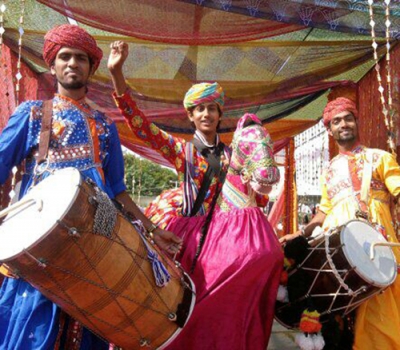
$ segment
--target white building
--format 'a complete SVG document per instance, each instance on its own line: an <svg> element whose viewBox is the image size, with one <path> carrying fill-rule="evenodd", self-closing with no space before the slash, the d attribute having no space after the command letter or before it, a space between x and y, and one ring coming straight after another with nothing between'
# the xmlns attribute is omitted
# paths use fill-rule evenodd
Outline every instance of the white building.
<svg viewBox="0 0 400 350"><path fill-rule="evenodd" d="M323 170L326 166L329 159L329 147L328 134L321 119L320 122L302 133L295 137L295 155L297 192L299 197L308 196L320 196L321 192L320 182L320 178Z"/></svg>

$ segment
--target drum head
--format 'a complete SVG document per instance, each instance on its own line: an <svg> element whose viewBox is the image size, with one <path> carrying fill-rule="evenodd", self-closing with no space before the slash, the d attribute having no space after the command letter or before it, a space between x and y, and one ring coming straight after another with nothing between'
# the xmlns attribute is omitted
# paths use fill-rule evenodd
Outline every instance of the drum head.
<svg viewBox="0 0 400 350"><path fill-rule="evenodd" d="M349 222L343 226L340 235L341 242L344 244L343 251L350 265L354 267L358 275L375 286L383 288L389 286L394 280L397 274L396 261L393 253L390 247L381 246L375 247L375 256L374 260L370 260L370 249L372 244L376 242L385 242L384 237L370 225L362 221L355 220Z"/></svg>
<svg viewBox="0 0 400 350"><path fill-rule="evenodd" d="M77 196L81 179L79 171L73 168L65 168L50 175L29 191L21 200L14 204L21 204L21 206L13 210L8 214L0 228L0 261L7 261L40 242L64 216Z"/></svg>

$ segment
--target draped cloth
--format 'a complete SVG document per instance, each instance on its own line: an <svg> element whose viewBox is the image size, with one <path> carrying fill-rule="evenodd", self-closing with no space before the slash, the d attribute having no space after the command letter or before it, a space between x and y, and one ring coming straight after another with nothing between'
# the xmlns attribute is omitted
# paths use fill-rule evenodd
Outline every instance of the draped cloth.
<svg viewBox="0 0 400 350"><path fill-rule="evenodd" d="M201 350L205 349L216 350L222 349L239 350L265 350L268 344L274 315L274 307L283 261L283 257L280 246L271 226L259 207L249 207L224 212L217 209L213 216L203 248L191 277L196 286L196 305L191 317L179 336L167 349L172 350ZM184 248L178 259L185 270L189 272L201 235L201 229L204 224L205 217L174 217L166 228L184 239ZM234 185L241 182L226 178Z"/></svg>

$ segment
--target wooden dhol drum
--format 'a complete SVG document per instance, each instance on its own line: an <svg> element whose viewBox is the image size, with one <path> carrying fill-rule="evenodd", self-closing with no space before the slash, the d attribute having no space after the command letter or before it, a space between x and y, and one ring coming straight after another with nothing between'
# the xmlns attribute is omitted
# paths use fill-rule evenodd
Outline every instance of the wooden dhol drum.
<svg viewBox="0 0 400 350"><path fill-rule="evenodd" d="M380 246L375 248L375 259L370 259L371 244L386 241L382 235L366 221L352 220L343 225L317 237L312 247L307 245L304 260L288 272L288 288L289 303L276 302L275 319L287 328L298 328L302 312L311 305L321 314L320 321L324 322L328 320L330 314L338 314L343 316L351 312L364 301L381 292L393 283L397 275L397 267L395 258L391 248Z"/></svg>
<svg viewBox="0 0 400 350"><path fill-rule="evenodd" d="M30 190L26 196L12 207L0 228L0 261L8 265L13 272L31 284L74 318L98 335L124 349L135 349L145 346L152 349L165 347L174 339L188 320L195 302L194 287L189 277L175 263L160 252L141 235L132 223L118 211L106 195L90 182L84 181L77 169L67 168L55 172ZM156 286L153 265L149 260L149 248L157 253L158 259L167 268L171 280L163 287Z"/></svg>

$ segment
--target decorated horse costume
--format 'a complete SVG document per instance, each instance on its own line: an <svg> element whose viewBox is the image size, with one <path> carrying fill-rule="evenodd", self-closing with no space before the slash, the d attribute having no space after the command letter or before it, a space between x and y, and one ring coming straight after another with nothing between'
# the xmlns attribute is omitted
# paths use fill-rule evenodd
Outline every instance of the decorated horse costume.
<svg viewBox="0 0 400 350"><path fill-rule="evenodd" d="M270 137L255 115L246 114L240 120L232 142L232 156L226 179L216 205L204 244L191 277L196 285L197 303L191 318L179 337L168 349L256 349L265 350L268 344L274 313L274 307L283 259L281 249L273 230L262 211L257 205L257 192L262 194L265 188L279 181L279 172L274 162ZM171 218L166 228L183 238L185 247L177 259L188 272L191 268L195 257L206 216L184 217L180 216ZM158 204L153 202L146 214L151 214ZM165 200L170 194L160 196L158 202ZM179 193L175 190L172 196L178 201Z"/></svg>

